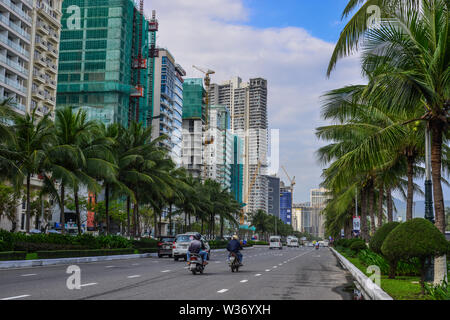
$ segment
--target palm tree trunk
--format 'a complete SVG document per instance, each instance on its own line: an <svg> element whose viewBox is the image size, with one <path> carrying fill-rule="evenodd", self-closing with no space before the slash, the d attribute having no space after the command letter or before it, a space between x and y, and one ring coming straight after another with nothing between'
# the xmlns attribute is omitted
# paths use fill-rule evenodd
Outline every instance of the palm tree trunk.
<svg viewBox="0 0 450 320"><path fill-rule="evenodd" d="M109 210L109 185L107 182L105 185L105 206L106 224L106 235L109 235L110 231L110 227Z"/></svg>
<svg viewBox="0 0 450 320"><path fill-rule="evenodd" d="M409 156L407 158L407 176L408 182L407 199L406 220L409 221L413 219L413 202L414 192L413 188L414 162L414 158Z"/></svg>
<svg viewBox="0 0 450 320"><path fill-rule="evenodd" d="M132 226L132 238L135 238L137 234L136 229L137 226L136 225L137 221L136 220L137 213L136 212L137 208L137 204L135 202L133 205Z"/></svg>
<svg viewBox="0 0 450 320"><path fill-rule="evenodd" d="M65 188L63 183L61 181L61 191L60 202L61 200L60 207L60 220L62 231L61 229L62 234L65 234L65 207L64 209L65 203L65 198L64 200L65 194Z"/></svg>
<svg viewBox="0 0 450 320"><path fill-rule="evenodd" d="M187 215L188 217L186 210L184 214L185 218L184 231L185 232L187 232Z"/></svg>
<svg viewBox="0 0 450 320"><path fill-rule="evenodd" d="M26 233L29 233L30 231L30 220L31 216L30 211L30 196L31 174L28 173L27 176L26 186L27 190L26 203Z"/></svg>
<svg viewBox="0 0 450 320"><path fill-rule="evenodd" d="M131 200L129 195L127 198L127 233L128 237L130 237L130 233L131 229L130 224L130 218L131 204Z"/></svg>
<svg viewBox="0 0 450 320"><path fill-rule="evenodd" d="M81 235L81 219L79 205L78 188L75 188L74 193L75 209L76 213L77 225L78 230L78 234Z"/></svg>
<svg viewBox="0 0 450 320"><path fill-rule="evenodd" d="M222 216L220 218L220 235L221 239L223 238L224 228L224 220Z"/></svg>
<svg viewBox="0 0 450 320"><path fill-rule="evenodd" d="M202 217L201 220L201 233L204 234L204 221Z"/></svg>
<svg viewBox="0 0 450 320"><path fill-rule="evenodd" d="M368 201L369 205L369 211L371 226L371 237L376 232L375 223L374 204L375 198L374 186L372 183L369 187L369 197Z"/></svg>
<svg viewBox="0 0 450 320"><path fill-rule="evenodd" d="M387 191L387 208L388 222L393 222L393 205L392 192L390 188Z"/></svg>
<svg viewBox="0 0 450 320"><path fill-rule="evenodd" d="M368 239L367 218L367 202L368 188L364 187L361 192L361 236L366 242Z"/></svg>
<svg viewBox="0 0 450 320"><path fill-rule="evenodd" d="M379 189L378 208L378 216L377 227L379 228L382 226L383 222L383 218L384 214L383 209L384 191L384 186L381 182Z"/></svg>
<svg viewBox="0 0 450 320"><path fill-rule="evenodd" d="M442 159L442 125L436 124L432 126L432 149L431 156L432 174L433 188L434 202L435 212L436 226L444 235L446 226L445 219L445 211L444 200L441 182L441 173L442 167L441 163Z"/></svg>
<svg viewBox="0 0 450 320"><path fill-rule="evenodd" d="M433 123L432 121L431 126L432 135L431 158L433 189L435 212L435 225L444 235L446 230L444 199L441 182L442 158L443 128L441 123ZM447 277L446 255L435 258L435 275L434 284L441 284Z"/></svg>
<svg viewBox="0 0 450 320"><path fill-rule="evenodd" d="M158 226L158 237L162 236L161 235L162 219L162 213L160 212L158 212L158 217L159 221Z"/></svg>

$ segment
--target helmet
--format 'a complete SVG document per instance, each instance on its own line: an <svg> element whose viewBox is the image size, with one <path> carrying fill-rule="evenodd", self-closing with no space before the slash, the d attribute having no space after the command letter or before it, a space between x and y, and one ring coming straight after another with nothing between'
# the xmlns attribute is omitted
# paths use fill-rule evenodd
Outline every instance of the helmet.
<svg viewBox="0 0 450 320"><path fill-rule="evenodd" d="M234 240L238 240L239 239L238 235L233 235L232 239Z"/></svg>
<svg viewBox="0 0 450 320"><path fill-rule="evenodd" d="M201 235L198 233L197 233L193 236L195 240L200 240L201 239Z"/></svg>

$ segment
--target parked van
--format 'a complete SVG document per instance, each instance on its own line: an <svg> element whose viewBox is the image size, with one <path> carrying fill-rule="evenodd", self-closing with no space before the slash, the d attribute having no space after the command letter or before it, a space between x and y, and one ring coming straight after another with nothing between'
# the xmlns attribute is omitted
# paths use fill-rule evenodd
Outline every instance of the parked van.
<svg viewBox="0 0 450 320"><path fill-rule="evenodd" d="M291 236L287 238L287 247L299 247L299 243L298 238Z"/></svg>
<svg viewBox="0 0 450 320"><path fill-rule="evenodd" d="M277 249L282 250L283 248L283 246L281 241L281 237L279 236L272 236L269 241L270 245L269 244L269 249Z"/></svg>

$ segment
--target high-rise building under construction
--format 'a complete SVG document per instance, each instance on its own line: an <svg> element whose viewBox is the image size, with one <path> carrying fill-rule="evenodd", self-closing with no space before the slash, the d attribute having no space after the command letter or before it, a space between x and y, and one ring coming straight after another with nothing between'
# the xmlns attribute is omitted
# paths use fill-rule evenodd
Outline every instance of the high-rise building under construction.
<svg viewBox="0 0 450 320"><path fill-rule="evenodd" d="M81 108L85 109L91 119L96 119L108 124L116 122L126 125L132 120L136 120L146 125L151 118L152 106L148 87L151 82L149 78L149 35L155 31L155 24L143 14L143 9L138 7L132 0L64 0L63 6L62 26L59 65L57 107L69 106L76 109Z"/></svg>
<svg viewBox="0 0 450 320"><path fill-rule="evenodd" d="M258 210L268 211L268 182L266 177L267 165L268 139L267 96L267 80L260 78L251 79L246 83L242 82L241 78L238 77L220 84L212 84L209 89L211 105L218 104L227 106L230 112L231 118L231 128L232 132L238 135L244 142L244 155L243 170L244 186L243 190L246 213L254 212Z"/></svg>

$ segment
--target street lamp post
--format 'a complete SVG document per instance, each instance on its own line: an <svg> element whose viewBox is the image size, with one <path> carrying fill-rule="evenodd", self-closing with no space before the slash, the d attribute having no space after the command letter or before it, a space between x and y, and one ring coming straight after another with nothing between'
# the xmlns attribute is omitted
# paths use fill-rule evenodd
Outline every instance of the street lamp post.
<svg viewBox="0 0 450 320"><path fill-rule="evenodd" d="M430 127L428 122L425 137L425 163L426 169L425 192L425 218L434 224L435 222L433 210L432 189L431 164L431 132ZM426 277L425 281L429 282L434 280L434 259L427 259L426 264L427 268Z"/></svg>

